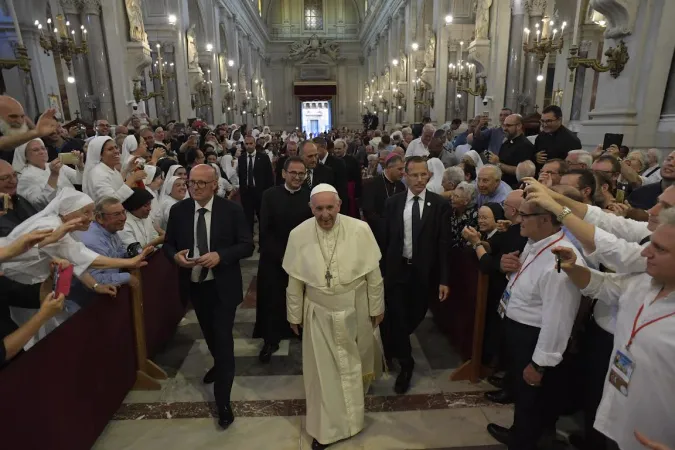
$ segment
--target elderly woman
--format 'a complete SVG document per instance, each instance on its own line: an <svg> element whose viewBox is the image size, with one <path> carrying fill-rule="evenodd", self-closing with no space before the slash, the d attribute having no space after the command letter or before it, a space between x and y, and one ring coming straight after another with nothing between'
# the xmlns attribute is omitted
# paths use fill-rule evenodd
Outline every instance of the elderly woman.
<svg viewBox="0 0 675 450"><path fill-rule="evenodd" d="M130 173L125 182L118 168L121 162L120 153L114 140L107 136L100 136L92 139L89 144L83 179L83 192L90 196L95 202L105 197L111 197L124 201L133 194L132 187L136 187L139 181L143 180L146 176L145 171L138 171Z"/></svg>
<svg viewBox="0 0 675 450"><path fill-rule="evenodd" d="M38 211L44 209L50 201L54 199L60 189L67 187L74 188L74 185L81 185L84 166L81 152L73 152L78 162L76 170L63 164L58 157L48 164L48 153L43 141L39 139L35 139L18 147L14 154L13 167L15 171L19 173L18 177L17 194L29 201Z"/></svg>
<svg viewBox="0 0 675 450"><path fill-rule="evenodd" d="M462 168L457 166L446 168L443 174L442 185L444 191L440 194L445 198L450 200L452 195L452 191L463 181L465 181L464 176L464 172Z"/></svg>
<svg viewBox="0 0 675 450"><path fill-rule="evenodd" d="M368 166L363 169L362 178L366 179L371 178L377 175L377 172L379 164L379 156L376 154L370 154L367 156Z"/></svg>
<svg viewBox="0 0 675 450"><path fill-rule="evenodd" d="M443 185L442 185L445 168L443 163L440 159L436 158L431 158L427 160L428 168L431 176L429 181L426 186L426 189L431 192L442 195L444 191Z"/></svg>
<svg viewBox="0 0 675 450"><path fill-rule="evenodd" d="M151 204L151 219L155 225L159 226L161 222L161 211L159 199L162 185L164 181L164 173L159 167L146 165L144 169L147 175L144 181L146 189L153 197Z"/></svg>
<svg viewBox="0 0 675 450"><path fill-rule="evenodd" d="M235 190L239 188L239 181L237 167L238 169L238 160L229 153L225 153L221 158L220 162L220 166L226 176L228 180Z"/></svg>
<svg viewBox="0 0 675 450"><path fill-rule="evenodd" d="M449 236L450 247L455 248L460 247L464 247L468 245L462 236L462 231L467 227L471 227L476 228L478 223L478 209L476 205L477 193L475 185L463 181L459 183L453 192L451 197L452 211L450 215Z"/></svg>
<svg viewBox="0 0 675 450"><path fill-rule="evenodd" d="M116 290L113 286L99 285L87 271L89 269L131 269L140 267L147 253L131 259L121 259L105 257L90 250L82 243L72 238L69 231L86 231L93 219L94 203L90 197L71 188L63 188L45 209L17 226L3 242L12 243L25 234L36 230L57 229L68 226L68 232L63 234L58 240L41 247L37 246L32 248L19 258L8 261L1 266L5 276L17 282L31 285L44 282L51 274L51 263L54 258L70 261L74 267L74 274L90 289L102 294L115 294ZM36 310L17 308L11 311L14 319L19 325L29 320ZM45 326L37 336L41 338L65 320L69 314L64 313Z"/></svg>
<svg viewBox="0 0 675 450"><path fill-rule="evenodd" d="M171 208L173 205L186 198L187 190L186 180L176 176L172 176L166 180L163 186L162 193L160 200L161 218L160 228L166 230L167 225Z"/></svg>

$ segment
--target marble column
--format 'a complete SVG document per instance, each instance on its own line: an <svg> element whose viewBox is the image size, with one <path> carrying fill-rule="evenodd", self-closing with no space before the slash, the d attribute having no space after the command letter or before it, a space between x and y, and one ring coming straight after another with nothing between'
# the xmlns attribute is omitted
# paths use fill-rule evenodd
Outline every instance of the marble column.
<svg viewBox="0 0 675 450"><path fill-rule="evenodd" d="M88 32L88 45L89 51L87 57L91 79L96 81L96 92L98 107L96 110L96 118L101 118L113 121L115 116L108 61L101 20L101 0L85 0L83 3L83 23Z"/></svg>
<svg viewBox="0 0 675 450"><path fill-rule="evenodd" d="M165 45L162 49L166 52L165 55L169 72L173 74L173 77L166 82L167 91L165 94L167 101L166 106L169 112L169 119L180 120L176 74L175 65L176 56L175 51L175 47L172 45Z"/></svg>
<svg viewBox="0 0 675 450"><path fill-rule="evenodd" d="M514 111L518 111L518 95L520 94L521 86L520 78L523 53L523 36L525 25L525 0L513 0L511 3L511 25L509 41L509 52L506 83L506 100L505 105Z"/></svg>
<svg viewBox="0 0 675 450"><path fill-rule="evenodd" d="M533 114L536 101L538 86L537 76L540 74L539 62L536 54L532 53L528 53L526 56L526 63L523 90L523 94L528 97L529 100L523 111L524 115ZM535 32L537 24L541 25L541 20L543 16L543 9L537 9L530 6L529 28L531 31L530 38L533 42L535 38Z"/></svg>
<svg viewBox="0 0 675 450"><path fill-rule="evenodd" d="M77 91L79 99L83 100L92 95L93 91L85 56L81 54L73 55L72 62L72 69L75 80L75 87ZM80 13L78 9L79 3L75 0L61 0L61 4L66 20L70 22L70 29L76 30L76 35L80 33L82 24L80 18ZM94 118L91 110L82 107L81 113L81 117L84 121L93 122Z"/></svg>

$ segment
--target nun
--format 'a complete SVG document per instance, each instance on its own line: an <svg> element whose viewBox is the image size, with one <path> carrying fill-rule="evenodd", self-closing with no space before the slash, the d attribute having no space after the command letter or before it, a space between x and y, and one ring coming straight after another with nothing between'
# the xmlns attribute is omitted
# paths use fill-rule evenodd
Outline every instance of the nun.
<svg viewBox="0 0 675 450"><path fill-rule="evenodd" d="M187 189L186 180L176 176L172 176L165 181L162 190L162 194L160 198L161 219L160 228L166 230L167 225L170 212L172 206L182 200L186 198Z"/></svg>
<svg viewBox="0 0 675 450"><path fill-rule="evenodd" d="M92 139L89 143L83 179L83 191L95 201L108 197L116 198L122 202L132 195L132 188L137 186L138 182L143 180L146 175L144 171L137 171L130 173L125 182L118 168L120 164L120 153L114 140L107 136L100 136Z"/></svg>
<svg viewBox="0 0 675 450"><path fill-rule="evenodd" d="M18 147L15 152L12 166L18 174L17 194L29 201L38 211L44 209L50 201L54 199L60 189L67 187L73 188L77 185L81 185L82 181L84 166L81 152L73 152L78 158L77 170L62 164L58 158L48 163L48 153L42 139L34 139Z"/></svg>
<svg viewBox="0 0 675 450"><path fill-rule="evenodd" d="M151 193L146 189L134 188L134 193L123 204L124 209L128 212L126 221L123 230L118 233L122 241L127 248L134 243L138 243L143 248L150 246L155 247L162 244L164 240L164 232L158 227L154 225L151 218L153 197Z"/></svg>

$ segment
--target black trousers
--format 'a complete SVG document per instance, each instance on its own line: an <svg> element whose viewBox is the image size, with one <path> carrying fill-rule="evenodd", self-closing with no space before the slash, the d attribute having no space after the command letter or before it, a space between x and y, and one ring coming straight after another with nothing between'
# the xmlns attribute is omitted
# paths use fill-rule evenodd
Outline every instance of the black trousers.
<svg viewBox="0 0 675 450"><path fill-rule="evenodd" d="M281 261L271 259L266 254L261 254L256 282L257 290L256 315L256 321L253 334L253 338L263 338L265 342L273 345L278 344L281 340L291 337L292 333L286 314L286 288L288 284L288 275L281 266Z"/></svg>
<svg viewBox="0 0 675 450"><path fill-rule="evenodd" d="M200 283L190 283L190 297L208 348L214 359L214 364L216 375L214 386L214 395L219 412L230 406L230 397L235 371L234 345L232 332L237 305L229 304L219 297L215 280L211 280Z"/></svg>
<svg viewBox="0 0 675 450"><path fill-rule="evenodd" d="M393 282L385 285L385 302L386 310L381 328L381 332L386 359L398 359L402 369L409 369L414 364L410 340L410 336L425 317L429 305L428 288L428 282L417 271L414 266L406 264L401 276Z"/></svg>
<svg viewBox="0 0 675 450"><path fill-rule="evenodd" d="M504 334L507 344L511 389L515 396L515 403L514 422L511 428L511 437L509 450L536 450L538 441L544 431L554 426L560 412L561 394L564 390L564 381L566 373L564 360L557 367L547 368L543 376L541 386L536 387L528 385L523 378L523 371L530 364L539 336L540 328L522 324L506 317L503 322Z"/></svg>
<svg viewBox="0 0 675 450"><path fill-rule="evenodd" d="M241 201L245 217L252 233L254 229L254 217L258 217L260 221L260 213L262 197L262 193L256 188L248 188L246 191L241 193Z"/></svg>
<svg viewBox="0 0 675 450"><path fill-rule="evenodd" d="M588 322L584 337L581 357L583 374L579 374L584 381L584 398L583 402L586 449L591 450L603 450L609 448L611 440L595 429L593 425L595 420L597 410L601 401L605 380L612 355L614 336L601 328L592 317Z"/></svg>

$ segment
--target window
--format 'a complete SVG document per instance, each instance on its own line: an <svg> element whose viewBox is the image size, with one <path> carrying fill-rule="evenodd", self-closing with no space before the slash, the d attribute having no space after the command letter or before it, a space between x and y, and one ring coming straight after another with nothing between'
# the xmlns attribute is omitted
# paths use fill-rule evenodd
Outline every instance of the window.
<svg viewBox="0 0 675 450"><path fill-rule="evenodd" d="M305 29L308 30L323 30L323 0L304 0L304 7Z"/></svg>

